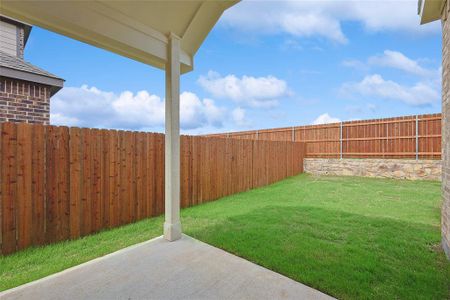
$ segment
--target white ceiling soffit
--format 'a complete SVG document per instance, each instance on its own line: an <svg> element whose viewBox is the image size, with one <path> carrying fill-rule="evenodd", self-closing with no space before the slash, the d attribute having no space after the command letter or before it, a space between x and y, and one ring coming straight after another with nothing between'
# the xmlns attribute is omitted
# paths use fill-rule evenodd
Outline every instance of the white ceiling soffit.
<svg viewBox="0 0 450 300"><path fill-rule="evenodd" d="M116 53L164 70L167 57L168 36L171 32L181 38L181 71L183 73L193 70L193 57L206 37L225 10L240 0L174 1L122 1L102 0L80 1L74 0L58 1L36 0L21 1L13 0L1 0L0 7L0 13L27 23L38 26Z"/></svg>
<svg viewBox="0 0 450 300"><path fill-rule="evenodd" d="M443 10L444 2L446 1L442 0L419 0L419 13L421 21L419 23L424 24L438 20L440 20Z"/></svg>

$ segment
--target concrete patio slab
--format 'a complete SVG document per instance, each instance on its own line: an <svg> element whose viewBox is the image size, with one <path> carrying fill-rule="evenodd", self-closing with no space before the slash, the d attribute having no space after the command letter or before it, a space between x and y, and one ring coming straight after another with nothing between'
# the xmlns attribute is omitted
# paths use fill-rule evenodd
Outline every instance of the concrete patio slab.
<svg viewBox="0 0 450 300"><path fill-rule="evenodd" d="M333 299L318 291L229 253L184 235L181 240L174 242L168 242L161 237L130 247L25 285L0 293L0 299L146 299Z"/></svg>

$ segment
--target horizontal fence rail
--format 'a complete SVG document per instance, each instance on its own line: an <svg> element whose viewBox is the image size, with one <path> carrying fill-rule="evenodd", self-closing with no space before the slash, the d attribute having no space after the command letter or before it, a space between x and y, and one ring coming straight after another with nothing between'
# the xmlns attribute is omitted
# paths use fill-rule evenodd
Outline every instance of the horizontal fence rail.
<svg viewBox="0 0 450 300"><path fill-rule="evenodd" d="M212 137L278 141L294 141L307 143L307 157L316 158L404 158L427 159L441 159L441 114L431 114L429 115L408 116L394 118L353 121L320 125L300 126L284 128L280 128L206 135Z"/></svg>
<svg viewBox="0 0 450 300"><path fill-rule="evenodd" d="M6 254L34 245L40 245L87 235L106 228L111 228L164 213L164 134L109 130L87 129L11 123L0 123L0 226L1 253ZM214 200L224 196L263 186L302 172L305 149L305 143L260 141L181 136L181 206L186 207Z"/></svg>

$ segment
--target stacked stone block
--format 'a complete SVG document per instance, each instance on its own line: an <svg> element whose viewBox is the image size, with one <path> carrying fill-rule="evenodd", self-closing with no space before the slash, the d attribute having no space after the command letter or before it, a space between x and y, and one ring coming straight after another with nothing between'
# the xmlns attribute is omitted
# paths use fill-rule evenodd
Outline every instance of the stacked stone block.
<svg viewBox="0 0 450 300"><path fill-rule="evenodd" d="M333 159L311 158L304 159L304 168L305 172L315 175L350 176L355 176L381 178L405 179L412 180L441 180L441 160L424 160L394 159Z"/></svg>

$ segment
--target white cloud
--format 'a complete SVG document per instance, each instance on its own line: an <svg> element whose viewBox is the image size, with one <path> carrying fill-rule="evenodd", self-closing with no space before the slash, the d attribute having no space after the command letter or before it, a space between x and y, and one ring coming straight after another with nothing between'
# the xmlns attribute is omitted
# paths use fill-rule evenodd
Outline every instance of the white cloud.
<svg viewBox="0 0 450 300"><path fill-rule="evenodd" d="M375 32L382 31L397 31L413 33L420 33L439 32L439 24L419 25L419 18L417 14L417 0L381 1L366 1L360 0L358 1L244 1L226 11L220 24L241 31L252 32L256 34L276 34L283 33L298 37L321 37L339 43L347 43L347 38L342 28L342 23L348 21L361 23L367 31Z"/></svg>
<svg viewBox="0 0 450 300"><path fill-rule="evenodd" d="M246 127L249 125L249 121L246 118L246 111L240 107L236 107L232 112L232 117L235 124L239 127Z"/></svg>
<svg viewBox="0 0 450 300"><path fill-rule="evenodd" d="M377 65L379 66L395 68L406 72L411 73L416 75L425 76L429 75L434 72L426 69L419 65L418 61L409 58L402 53L397 51L385 50L383 55L373 56L368 59L368 63L372 65Z"/></svg>
<svg viewBox="0 0 450 300"><path fill-rule="evenodd" d="M368 70L368 65L365 63L359 60L353 59L348 59L343 61L342 60L342 65L349 68L352 68L360 70Z"/></svg>
<svg viewBox="0 0 450 300"><path fill-rule="evenodd" d="M217 73L210 70L206 76L200 76L198 83L207 91L215 97L219 98L230 99L238 103L245 104L254 107L272 107L278 105L279 98L291 95L286 82L273 76L260 77L244 76L240 78L234 75L228 75L224 77Z"/></svg>
<svg viewBox="0 0 450 300"><path fill-rule="evenodd" d="M65 87L51 99L51 123L55 125L61 125L102 128L112 128L138 130L148 130L154 128L162 128L164 124L165 104L163 99L159 96L150 94L146 91L141 91L135 94L128 91L117 94L100 90L94 87L83 86L79 87ZM226 113L225 109L216 106L213 100L209 99L200 100L196 94L185 92L180 95L180 116L181 128L186 130L204 127L221 127Z"/></svg>
<svg viewBox="0 0 450 300"><path fill-rule="evenodd" d="M408 57L404 54L398 51L389 50L385 50L382 55L375 55L368 58L366 63L359 60L349 59L342 62L342 66L368 71L370 67L377 66L397 69L405 72L420 76L427 77L433 77L440 76L440 73L436 70L428 69L420 65L420 59L415 60Z"/></svg>
<svg viewBox="0 0 450 300"><path fill-rule="evenodd" d="M440 99L439 93L433 85L425 82L419 82L412 86L406 86L390 80L386 80L378 74L366 76L361 82L352 82L343 84L340 91L344 96L356 94L367 96L371 96L378 97L383 99L398 100L410 105L418 106L430 104Z"/></svg>
<svg viewBox="0 0 450 300"><path fill-rule="evenodd" d="M338 118L332 117L327 113L324 113L318 117L313 121L313 125L318 125L322 124L335 123L340 122L342 121Z"/></svg>
<svg viewBox="0 0 450 300"><path fill-rule="evenodd" d="M216 106L213 100L207 99L200 100L196 94L189 92L183 92L180 96L180 122L183 129L194 129L202 127L206 125L214 127L222 127L225 116L226 110L223 108Z"/></svg>
<svg viewBox="0 0 450 300"><path fill-rule="evenodd" d="M281 29L294 36L308 37L318 35L340 43L347 43L347 39L342 32L339 22L335 19L329 16L323 14L310 12L312 13L303 13L299 14L293 13L286 13L280 20Z"/></svg>
<svg viewBox="0 0 450 300"><path fill-rule="evenodd" d="M77 118L66 116L60 113L52 113L51 115L50 113L51 123L53 125L61 125L72 126L76 126L81 122Z"/></svg>

